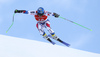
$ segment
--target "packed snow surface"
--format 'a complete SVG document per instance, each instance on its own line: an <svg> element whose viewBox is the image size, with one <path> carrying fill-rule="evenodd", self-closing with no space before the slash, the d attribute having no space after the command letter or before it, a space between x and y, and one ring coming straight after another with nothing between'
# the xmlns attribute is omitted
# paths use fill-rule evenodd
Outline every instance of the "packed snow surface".
<svg viewBox="0 0 100 57"><path fill-rule="evenodd" d="M100 57L100 54L93 53L79 50L64 46L54 45L50 44L52 43L47 43L38 41L25 39L14 37L2 35L0 35L0 57Z"/></svg>

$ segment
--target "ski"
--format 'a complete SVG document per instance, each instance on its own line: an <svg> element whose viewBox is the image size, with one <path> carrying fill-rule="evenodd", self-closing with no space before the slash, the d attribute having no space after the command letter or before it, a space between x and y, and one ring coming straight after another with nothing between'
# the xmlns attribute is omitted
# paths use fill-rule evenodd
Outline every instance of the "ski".
<svg viewBox="0 0 100 57"><path fill-rule="evenodd" d="M71 45L63 41L62 43L68 47Z"/></svg>
<svg viewBox="0 0 100 57"><path fill-rule="evenodd" d="M71 45L63 41L58 38L57 41L58 41L63 44L67 46L68 47ZM53 39L54 38L50 35L47 36Z"/></svg>
<svg viewBox="0 0 100 57"><path fill-rule="evenodd" d="M57 41L58 41L67 46L68 47L71 45L63 41L58 38Z"/></svg>

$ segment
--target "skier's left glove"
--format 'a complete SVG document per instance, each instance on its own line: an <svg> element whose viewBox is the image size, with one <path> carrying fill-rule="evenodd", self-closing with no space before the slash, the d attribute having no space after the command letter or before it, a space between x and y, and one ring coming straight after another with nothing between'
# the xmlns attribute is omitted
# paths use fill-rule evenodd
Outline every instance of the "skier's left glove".
<svg viewBox="0 0 100 57"><path fill-rule="evenodd" d="M14 13L23 13L27 10L15 10Z"/></svg>
<svg viewBox="0 0 100 57"><path fill-rule="evenodd" d="M59 14L55 13L53 13L53 16L57 18L60 16Z"/></svg>

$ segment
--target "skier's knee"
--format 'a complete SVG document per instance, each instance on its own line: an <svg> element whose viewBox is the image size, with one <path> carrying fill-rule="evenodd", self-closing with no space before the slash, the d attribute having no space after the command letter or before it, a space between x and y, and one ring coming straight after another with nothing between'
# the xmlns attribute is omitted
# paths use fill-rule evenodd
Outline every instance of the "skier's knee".
<svg viewBox="0 0 100 57"><path fill-rule="evenodd" d="M46 36L46 33L44 31L43 36Z"/></svg>
<svg viewBox="0 0 100 57"><path fill-rule="evenodd" d="M38 22L36 25L36 26L38 30Z"/></svg>
<svg viewBox="0 0 100 57"><path fill-rule="evenodd" d="M46 26L50 28L50 24L46 23Z"/></svg>
<svg viewBox="0 0 100 57"><path fill-rule="evenodd" d="M55 33L51 33L52 37L55 36Z"/></svg>

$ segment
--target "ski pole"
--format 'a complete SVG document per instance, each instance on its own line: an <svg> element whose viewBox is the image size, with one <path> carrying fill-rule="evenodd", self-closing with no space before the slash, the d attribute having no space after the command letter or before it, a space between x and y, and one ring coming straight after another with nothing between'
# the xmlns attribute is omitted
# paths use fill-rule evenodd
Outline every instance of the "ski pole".
<svg viewBox="0 0 100 57"><path fill-rule="evenodd" d="M84 26L72 21L68 19L64 18L60 16L58 17L61 18L70 22L82 27L91 31L93 30L91 29L90 29Z"/></svg>
<svg viewBox="0 0 100 57"><path fill-rule="evenodd" d="M14 24L14 20L15 12L13 15L12 24L11 25L6 32L7 33L13 25Z"/></svg>

